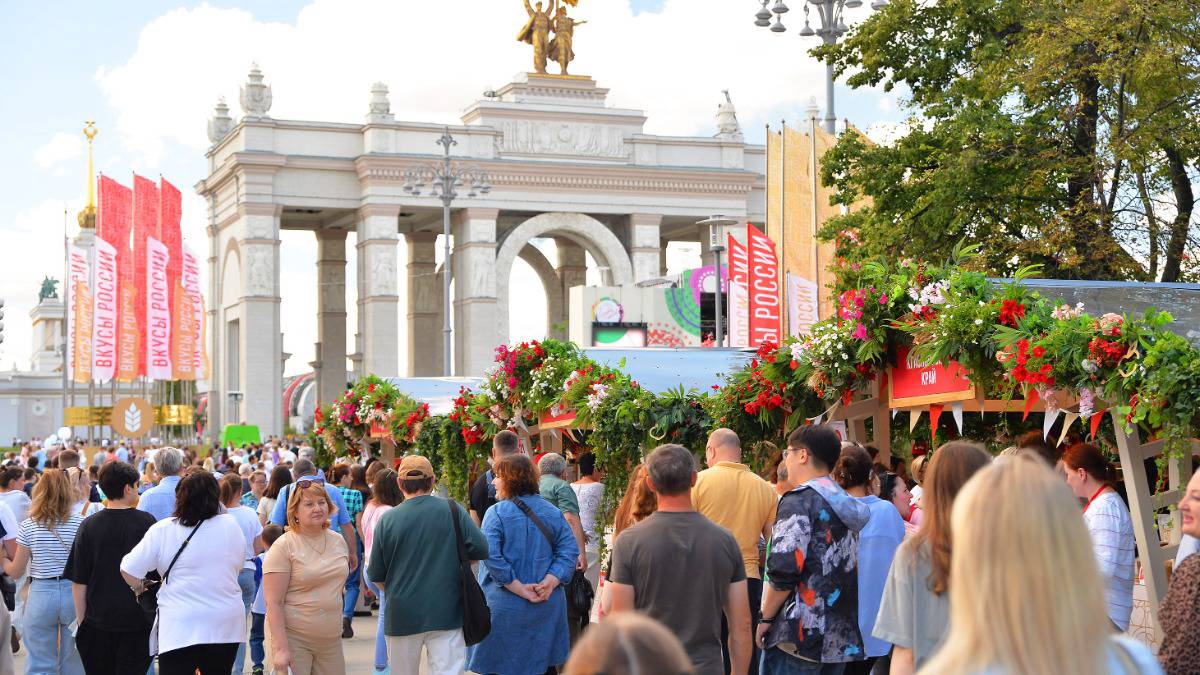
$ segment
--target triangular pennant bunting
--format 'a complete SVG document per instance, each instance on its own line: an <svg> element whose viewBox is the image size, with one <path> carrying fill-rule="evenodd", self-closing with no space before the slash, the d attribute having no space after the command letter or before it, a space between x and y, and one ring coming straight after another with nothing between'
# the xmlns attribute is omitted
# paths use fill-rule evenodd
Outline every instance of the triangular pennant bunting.
<svg viewBox="0 0 1200 675"><path fill-rule="evenodd" d="M922 414L922 410L918 409L911 409L908 411L910 416L909 425L909 429L910 435L917 425Z"/></svg>
<svg viewBox="0 0 1200 675"><path fill-rule="evenodd" d="M1092 414L1089 420L1089 426L1090 430L1089 439L1094 439L1097 432L1098 428L1102 421L1104 416L1109 411L1105 410L1099 411Z"/></svg>
<svg viewBox="0 0 1200 675"><path fill-rule="evenodd" d="M929 410L930 415L931 437L931 442L936 442L936 432L939 418L944 408L944 404L931 404Z"/></svg>
<svg viewBox="0 0 1200 675"><path fill-rule="evenodd" d="M1060 409L1056 408L1051 410L1047 409L1044 416L1043 431L1043 436L1044 440L1048 440L1048 435L1059 415L1061 411Z"/></svg>
<svg viewBox="0 0 1200 675"><path fill-rule="evenodd" d="M1065 412L1064 421L1062 427L1056 446L1061 446L1070 428L1080 417L1079 413Z"/></svg>
<svg viewBox="0 0 1200 675"><path fill-rule="evenodd" d="M963 420L964 404L961 402L955 402L951 404L952 414L960 437L963 433Z"/></svg>
<svg viewBox="0 0 1200 675"><path fill-rule="evenodd" d="M1022 421L1027 420L1033 406L1039 399L1036 389L1030 389L1026 396L1025 401Z"/></svg>

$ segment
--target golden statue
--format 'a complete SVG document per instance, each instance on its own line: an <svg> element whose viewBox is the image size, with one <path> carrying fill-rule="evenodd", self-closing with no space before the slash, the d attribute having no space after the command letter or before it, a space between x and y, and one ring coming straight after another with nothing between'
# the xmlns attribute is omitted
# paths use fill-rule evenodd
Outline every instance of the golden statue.
<svg viewBox="0 0 1200 675"><path fill-rule="evenodd" d="M573 31L576 26L587 23L587 21L578 21L568 16L566 6L560 5L555 16L554 25L555 37L550 41L549 52L550 57L560 65L562 75L568 75L568 64L574 59L573 42Z"/></svg>
<svg viewBox="0 0 1200 675"><path fill-rule="evenodd" d="M548 10L543 10L543 4L541 0L537 1L536 8L530 6L529 0L524 0L525 7L529 15L529 19L517 37L517 41L522 41L532 45L534 52L534 64L535 72L539 74L546 74L550 39L549 35L553 21L552 17L555 7L555 0L550 0L550 6Z"/></svg>

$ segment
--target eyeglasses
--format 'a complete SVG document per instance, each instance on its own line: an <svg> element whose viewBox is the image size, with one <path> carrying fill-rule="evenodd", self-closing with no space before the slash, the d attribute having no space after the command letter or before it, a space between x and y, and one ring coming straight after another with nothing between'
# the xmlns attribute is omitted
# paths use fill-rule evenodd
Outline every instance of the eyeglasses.
<svg viewBox="0 0 1200 675"><path fill-rule="evenodd" d="M324 485L324 479L318 476L310 476L298 479L295 484L298 489L306 489L312 486L313 484Z"/></svg>

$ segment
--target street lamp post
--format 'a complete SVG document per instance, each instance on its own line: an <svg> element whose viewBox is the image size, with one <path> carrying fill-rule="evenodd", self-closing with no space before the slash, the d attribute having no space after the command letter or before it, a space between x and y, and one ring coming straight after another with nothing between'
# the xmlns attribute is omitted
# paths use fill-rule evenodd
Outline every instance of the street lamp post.
<svg viewBox="0 0 1200 675"><path fill-rule="evenodd" d="M723 310L724 303L721 273L721 254L725 249L723 242L723 227L736 225L738 220L720 215L715 215L696 224L709 227L709 250L713 252L715 260L716 289L715 296L715 346L720 348L725 346L725 336Z"/></svg>
<svg viewBox="0 0 1200 675"><path fill-rule="evenodd" d="M832 45L849 30L843 19L843 12L845 8L855 9L863 4L862 0L803 0L805 20L804 27L798 32L801 37L819 36L824 45ZM760 0L762 6L755 16L755 25L769 28L771 32L780 33L787 31L781 20L781 16L790 10L783 0ZM836 125L834 87L834 74L832 64L826 64L826 92L827 108L823 126L828 133L834 134ZM880 10L888 4L887 0L873 0L870 5L872 10ZM810 26L810 4L817 13L817 29Z"/></svg>
<svg viewBox="0 0 1200 675"><path fill-rule="evenodd" d="M441 164L423 164L405 171L404 192L418 197L427 184L430 188L430 195L439 198L443 206L443 237L444 243L443 282L443 343L444 364L442 373L448 377L452 375L451 289L452 273L450 239L450 206L458 194L456 189L466 184L471 184L466 197L474 197L478 194L489 194L491 187L487 171L477 167L461 165L451 160L450 148L457 143L446 126L443 135L435 142L443 147L443 158Z"/></svg>

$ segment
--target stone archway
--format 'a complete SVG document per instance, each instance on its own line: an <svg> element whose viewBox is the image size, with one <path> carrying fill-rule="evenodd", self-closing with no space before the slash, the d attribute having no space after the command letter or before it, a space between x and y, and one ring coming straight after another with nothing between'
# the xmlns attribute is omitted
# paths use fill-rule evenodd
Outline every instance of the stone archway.
<svg viewBox="0 0 1200 675"><path fill-rule="evenodd" d="M570 240L587 250L598 264L608 269L602 274L603 283L619 286L633 284L633 270L629 255L618 237L604 224L592 217L579 213L556 213L538 214L505 233L499 240L496 254L497 332L501 339L507 340L509 335L509 286L512 267L515 260L528 245L531 239L551 234ZM563 297L564 309L567 299ZM544 286L547 280L543 277Z"/></svg>
<svg viewBox="0 0 1200 675"><path fill-rule="evenodd" d="M528 264L538 276L542 284L546 298L546 316L547 336L559 339L565 338L565 331L554 331L555 322L560 322L566 311L566 299L554 266L541 250L531 245L526 245L518 254L519 258ZM506 340L511 336L501 336Z"/></svg>

